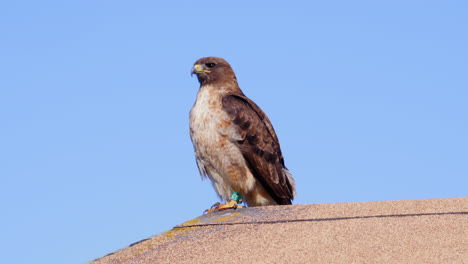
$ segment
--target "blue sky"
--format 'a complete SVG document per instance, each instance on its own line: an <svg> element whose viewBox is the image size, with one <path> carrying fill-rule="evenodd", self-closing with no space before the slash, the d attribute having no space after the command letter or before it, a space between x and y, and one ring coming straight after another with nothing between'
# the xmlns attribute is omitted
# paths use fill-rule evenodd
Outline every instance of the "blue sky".
<svg viewBox="0 0 468 264"><path fill-rule="evenodd" d="M188 133L188 115L199 85L190 75L190 67L199 57L220 56L229 61L235 70L241 87L270 117L279 136L286 162L297 182L297 204L439 198L467 196L468 186L468 4L464 1L219 1L132 1L4 1L0 6L0 197L2 208L0 245L5 263L83 263L164 231L198 216L218 199L209 182L199 178Z"/></svg>

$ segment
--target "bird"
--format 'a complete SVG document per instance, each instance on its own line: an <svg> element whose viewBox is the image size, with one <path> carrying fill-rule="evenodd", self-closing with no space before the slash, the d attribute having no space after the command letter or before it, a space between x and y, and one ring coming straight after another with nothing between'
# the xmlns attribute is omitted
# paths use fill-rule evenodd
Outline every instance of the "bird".
<svg viewBox="0 0 468 264"><path fill-rule="evenodd" d="M242 202L249 207L276 205L290 205L296 194L294 178L285 165L278 138L270 120L257 104L246 96L240 88L235 74L231 66L225 59L218 57L205 57L195 61L190 74L196 74L200 85L195 102L189 113L190 138L193 144L197 167L202 178L209 178L217 194L225 203L216 203L208 212L239 208Z"/></svg>

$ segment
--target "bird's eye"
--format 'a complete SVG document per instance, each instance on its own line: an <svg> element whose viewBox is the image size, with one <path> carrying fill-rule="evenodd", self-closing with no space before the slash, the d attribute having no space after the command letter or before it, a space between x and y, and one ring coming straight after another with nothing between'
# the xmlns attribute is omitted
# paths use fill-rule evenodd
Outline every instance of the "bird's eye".
<svg viewBox="0 0 468 264"><path fill-rule="evenodd" d="M206 63L208 64L204 64L209 68L211 68L215 66L217 64L213 63Z"/></svg>

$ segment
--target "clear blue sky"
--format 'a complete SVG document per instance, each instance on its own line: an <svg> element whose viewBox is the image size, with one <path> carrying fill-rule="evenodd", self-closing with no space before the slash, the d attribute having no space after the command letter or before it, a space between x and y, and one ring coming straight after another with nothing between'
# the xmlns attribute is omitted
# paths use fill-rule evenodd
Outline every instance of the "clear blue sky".
<svg viewBox="0 0 468 264"><path fill-rule="evenodd" d="M199 178L188 133L188 114L199 86L196 78L190 78L191 65L200 57L215 56L227 58L236 72L241 88L269 115L279 136L286 162L296 180L298 194L296 204L438 198L468 196L468 5L466 1L290 1L265 1L149 1L3 1L0 5L0 186L2 262L7 263L83 263L169 229L178 224L198 216L218 199L209 182Z"/></svg>

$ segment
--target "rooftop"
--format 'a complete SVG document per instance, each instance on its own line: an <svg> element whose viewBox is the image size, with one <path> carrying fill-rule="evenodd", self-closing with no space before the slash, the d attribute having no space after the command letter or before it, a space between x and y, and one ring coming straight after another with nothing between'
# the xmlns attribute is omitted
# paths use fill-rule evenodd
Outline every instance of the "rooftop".
<svg viewBox="0 0 468 264"><path fill-rule="evenodd" d="M135 243L130 246L91 262L95 264L102 263L283 263L454 263L468 263L468 197L436 199L395 201L275 206L245 208L210 213L188 221L175 227L169 231Z"/></svg>

